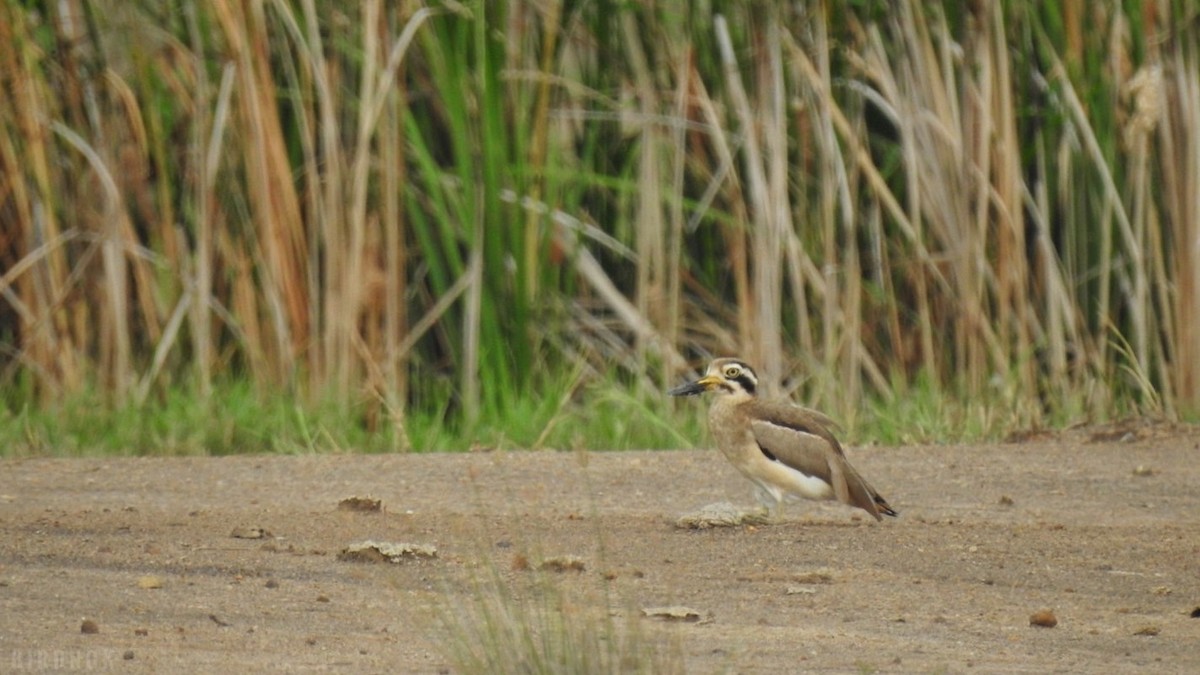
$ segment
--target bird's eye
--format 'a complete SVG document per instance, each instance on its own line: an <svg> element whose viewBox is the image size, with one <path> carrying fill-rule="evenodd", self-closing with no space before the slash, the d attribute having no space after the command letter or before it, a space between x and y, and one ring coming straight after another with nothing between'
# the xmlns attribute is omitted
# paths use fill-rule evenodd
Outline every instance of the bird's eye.
<svg viewBox="0 0 1200 675"><path fill-rule="evenodd" d="M725 370L725 376L730 379L735 379L739 376L741 372L740 368L736 366L732 366Z"/></svg>

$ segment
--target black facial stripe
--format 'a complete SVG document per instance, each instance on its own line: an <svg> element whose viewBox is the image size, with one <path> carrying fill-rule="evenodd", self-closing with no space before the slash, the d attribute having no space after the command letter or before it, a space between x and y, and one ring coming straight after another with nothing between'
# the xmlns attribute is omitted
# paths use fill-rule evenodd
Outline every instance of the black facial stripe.
<svg viewBox="0 0 1200 675"><path fill-rule="evenodd" d="M771 461L778 461L777 457L764 446L759 444L760 451Z"/></svg>
<svg viewBox="0 0 1200 675"><path fill-rule="evenodd" d="M749 373L744 371L736 380L748 394L756 394L756 381Z"/></svg>

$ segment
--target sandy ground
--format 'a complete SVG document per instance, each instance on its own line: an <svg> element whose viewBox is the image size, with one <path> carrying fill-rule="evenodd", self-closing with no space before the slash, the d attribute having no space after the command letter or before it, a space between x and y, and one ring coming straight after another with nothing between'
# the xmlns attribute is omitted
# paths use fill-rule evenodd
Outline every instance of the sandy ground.
<svg viewBox="0 0 1200 675"><path fill-rule="evenodd" d="M773 525L690 530L675 527L678 516L715 501L752 505L751 488L713 451L590 453L523 452L390 456L249 456L218 458L11 459L0 461L0 672L454 672L453 640L472 640L498 584L514 594L507 607L560 606L567 625L610 626L614 642L634 636L657 647L658 657L691 673L889 672L1200 672L1200 434L1194 429L1137 426L1075 432L1006 444L850 448L850 458L902 514L879 524L842 505L798 503ZM371 564L338 559L347 544L369 540L436 546L437 557ZM641 609L673 605L696 611L690 622L641 617ZM338 501L354 495L381 499L380 513L339 510ZM566 571L538 571L543 561L577 555ZM1057 627L1030 626L1031 614L1052 610ZM549 626L544 614L526 614L528 625Z"/></svg>

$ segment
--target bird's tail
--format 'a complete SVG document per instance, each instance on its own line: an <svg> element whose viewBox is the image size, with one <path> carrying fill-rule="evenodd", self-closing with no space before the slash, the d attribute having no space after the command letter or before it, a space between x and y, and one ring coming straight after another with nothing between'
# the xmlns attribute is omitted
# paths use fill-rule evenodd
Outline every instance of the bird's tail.
<svg viewBox="0 0 1200 675"><path fill-rule="evenodd" d="M900 514L887 503L886 499L877 493L872 496L874 501L874 502L879 513L889 516L894 517L898 516Z"/></svg>

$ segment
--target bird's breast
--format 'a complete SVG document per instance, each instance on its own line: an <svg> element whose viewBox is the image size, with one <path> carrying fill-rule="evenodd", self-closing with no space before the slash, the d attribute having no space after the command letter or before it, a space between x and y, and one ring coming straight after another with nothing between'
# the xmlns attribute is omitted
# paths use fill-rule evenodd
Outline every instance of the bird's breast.
<svg viewBox="0 0 1200 675"><path fill-rule="evenodd" d="M740 467L752 458L752 453L757 453L757 446L755 442L752 429L748 421L738 414L737 408L732 406L715 405L710 408L708 418L710 433L716 445L734 465Z"/></svg>

